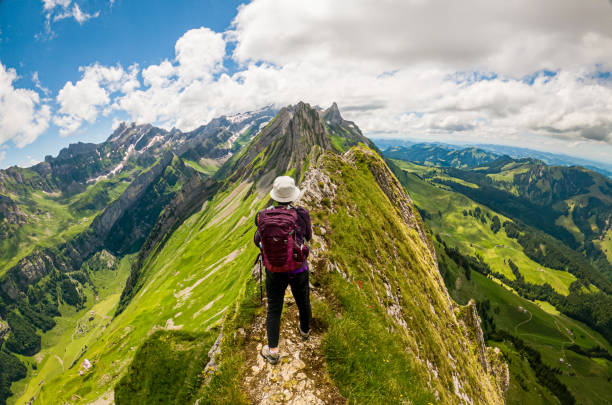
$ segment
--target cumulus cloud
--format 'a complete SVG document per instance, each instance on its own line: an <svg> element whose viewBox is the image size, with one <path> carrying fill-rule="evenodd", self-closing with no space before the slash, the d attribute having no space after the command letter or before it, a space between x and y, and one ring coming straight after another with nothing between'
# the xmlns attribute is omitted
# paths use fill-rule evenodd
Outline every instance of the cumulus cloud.
<svg viewBox="0 0 612 405"><path fill-rule="evenodd" d="M219 34L205 27L187 31L175 43L175 58L142 68L140 79L135 67L131 72L96 65L83 69L83 77L75 84L68 82L58 95L61 116L54 121L67 133L111 110L126 112L137 123L151 122L189 131L216 116L272 105L281 106L302 100L325 106L337 101L347 118L355 120L367 134L418 137L448 135L477 138L487 142L506 141L521 144L537 135L554 139L612 144L612 83L597 73L612 68L612 4L601 0L567 1L556 0L497 2L469 0L460 3L429 0L392 1L350 0L300 2L296 0L256 0L240 7L230 30ZM232 73L225 68L224 59L230 57L240 66ZM113 79L100 73L105 69L115 69Z"/></svg>
<svg viewBox="0 0 612 405"><path fill-rule="evenodd" d="M10 68L8 70L0 61L0 145L10 140L18 147L23 147L31 143L42 133L48 128L51 113L50 108L47 104L42 103L37 92L31 90L20 88L15 88L12 83L17 80L18 76L15 70Z"/></svg>
<svg viewBox="0 0 612 405"><path fill-rule="evenodd" d="M371 66L392 69L421 64L441 66L456 70L494 71L503 74L519 76L543 69L569 68L597 63L612 65L612 26L610 22L612 3L601 0L586 0L578 2L569 0L519 0L504 2L484 0L466 0L459 2L435 0L378 1L374 0L314 0L307 2L296 0L257 0L240 7L233 24L233 37L238 41L233 55L240 61L266 60L280 65L306 59L328 64L365 63Z"/></svg>
<svg viewBox="0 0 612 405"><path fill-rule="evenodd" d="M67 82L58 93L56 100L59 105L59 114L54 117L54 122L60 129L61 135L67 135L79 129L84 122L93 123L100 113L107 114L111 112L113 108L111 97L116 92L129 93L139 85L136 77L138 72L137 66L133 66L126 72L121 66L107 67L96 64L80 69L83 73L82 78L75 83Z"/></svg>

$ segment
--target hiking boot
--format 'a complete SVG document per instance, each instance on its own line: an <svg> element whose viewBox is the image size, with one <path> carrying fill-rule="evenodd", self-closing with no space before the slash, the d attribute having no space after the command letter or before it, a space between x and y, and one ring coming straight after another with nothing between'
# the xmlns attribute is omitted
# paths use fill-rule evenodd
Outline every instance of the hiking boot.
<svg viewBox="0 0 612 405"><path fill-rule="evenodd" d="M304 332L300 329L302 328L298 326L299 331L303 341L307 341L309 339L310 331L310 329L308 332Z"/></svg>
<svg viewBox="0 0 612 405"><path fill-rule="evenodd" d="M262 348L261 353L262 357L267 360L270 364L274 365L278 363L280 358L280 354L278 353L275 354L271 352L267 344Z"/></svg>

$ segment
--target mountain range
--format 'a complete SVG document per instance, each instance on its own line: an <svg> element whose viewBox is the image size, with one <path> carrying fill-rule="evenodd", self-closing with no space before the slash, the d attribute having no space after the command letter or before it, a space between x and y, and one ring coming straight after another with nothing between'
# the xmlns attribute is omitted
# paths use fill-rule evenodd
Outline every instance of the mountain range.
<svg viewBox="0 0 612 405"><path fill-rule="evenodd" d="M505 155L515 159L529 158L538 160L547 165L566 166L580 166L604 175L608 177L612 177L612 164L566 155L518 147L504 145L486 144L452 144L436 142L418 142L399 139L374 139L375 144L386 152L390 152L392 148L396 156L401 159L400 154L405 154L406 160L418 162L426 163L423 158L428 156L427 151L429 149L439 156L446 154L452 155L472 151L481 155L489 155L492 157L500 157ZM445 166L444 161L436 162L432 160L431 164Z"/></svg>
<svg viewBox="0 0 612 405"><path fill-rule="evenodd" d="M363 403L502 403L510 382L508 365L501 350L486 346L475 300L459 306L449 294L439 264L435 242L411 199L371 141L364 137L355 123L343 119L336 104L324 109L300 103L276 111L269 109L216 119L192 132L168 131L148 125L120 125L104 144L75 144L30 169L12 168L0 172L2 250L0 266L0 398L11 403L199 403ZM261 363L257 348L265 337L254 259L258 253L252 242L254 214L272 203L267 194L276 175L292 175L304 191L298 203L310 209L314 233L312 252L313 335L307 348L291 341L293 334L283 325L281 350L288 352L278 369ZM295 308L287 297L287 320Z"/></svg>
<svg viewBox="0 0 612 405"><path fill-rule="evenodd" d="M608 404L612 371L612 180L581 166L551 165L535 157L513 157L477 147L462 148L440 144L373 144L352 121L344 120L336 103L326 109L301 103L276 110L270 108L216 119L190 132L123 123L101 144L74 144L31 168L12 167L0 173L0 403L179 403L458 403ZM291 175L303 191L298 204L310 209L314 234L311 244L313 335L307 344L295 337L295 303L287 296L281 345L285 360L276 369L262 362L258 352L265 337L265 308L260 302L252 217L271 203L268 193L276 175Z"/></svg>

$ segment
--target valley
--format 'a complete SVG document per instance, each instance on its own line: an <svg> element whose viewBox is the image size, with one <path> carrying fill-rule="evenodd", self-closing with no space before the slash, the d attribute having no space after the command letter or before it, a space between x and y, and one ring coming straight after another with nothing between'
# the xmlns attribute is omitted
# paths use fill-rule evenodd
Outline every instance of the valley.
<svg viewBox="0 0 612 405"><path fill-rule="evenodd" d="M0 360L9 365L22 364L13 375L3 370L4 396L9 404L131 404L146 398L151 403L249 403L247 359L252 359L262 312L253 264L258 251L252 242L254 213L272 204L267 193L276 175L293 175L304 192L299 203L311 210L314 233L311 256L316 338L321 357L312 357L303 372L311 376L316 363L335 397L354 403L523 403L604 403L612 374L605 306L580 319L589 297L599 297L605 305L609 287L605 262L588 262L584 253L597 248L605 258L607 238L598 236L607 212L600 207L593 218L579 208L590 199L572 195L576 185L566 185L563 197L574 204L550 225L573 231L571 247L528 221L516 220L514 206L487 203L476 193L494 184L506 194L560 206L555 193L542 194L512 180L532 170L478 150L437 152L429 146L418 151L425 165L394 158L384 160L379 149L351 122L343 119L335 102L327 110L301 103L274 111L270 109L217 119L189 133L123 124L102 144L72 146L58 156L30 172L27 182L18 168L2 173L3 219L8 237L3 242L0 282L0 315L6 328ZM84 176L67 176L68 168L98 161ZM606 182L586 185L606 202ZM99 150L115 150L112 160L96 161ZM278 383L269 397L282 402L286 395ZM542 232L541 244L531 249L535 232ZM583 217L592 232L585 234Z"/></svg>
<svg viewBox="0 0 612 405"><path fill-rule="evenodd" d="M526 362L526 356L506 334L518 337L539 353L543 362L557 372L559 381L566 385L577 403L608 403L610 382L612 378L612 359L585 356L567 347L600 347L609 353L612 347L607 339L587 325L561 313L544 298L532 298L526 290L517 291L509 285L519 274L524 281L516 285L550 285L556 293L567 296L573 288L572 284L585 279L578 273L543 265L539 255L526 254L525 246L508 234L509 228L503 223L517 221L511 216L506 216L512 211L503 211L505 215L494 209L501 205L487 204L484 193L479 195L482 182L467 183L475 178L468 173L454 177L459 172L453 169L447 170L444 165L426 166L412 162L394 159L391 166L396 168L395 173L414 199L426 222L438 240L437 249L444 278L451 294L461 304L474 297L478 302L486 338L493 345L501 347L510 362L511 380L507 403L564 403L569 399L560 390L558 395L551 395L550 387L542 388L543 380L534 385L531 381L538 381L533 367ZM529 171L525 164L504 162L502 171L486 175L501 183L501 187L518 197L520 188L513 184L513 178ZM475 258L474 267L446 253L450 247L457 248L461 256ZM602 294L597 286L586 281L582 288L594 294ZM485 166L471 169L465 166L463 170L477 172L489 170ZM605 246L605 235L595 242L599 246ZM595 277L601 286L607 286L605 279ZM583 235L579 228L574 226L574 235ZM523 232L530 228L520 226ZM481 260L485 267L477 265ZM596 264L593 269L603 267ZM476 201L470 196L478 196Z"/></svg>

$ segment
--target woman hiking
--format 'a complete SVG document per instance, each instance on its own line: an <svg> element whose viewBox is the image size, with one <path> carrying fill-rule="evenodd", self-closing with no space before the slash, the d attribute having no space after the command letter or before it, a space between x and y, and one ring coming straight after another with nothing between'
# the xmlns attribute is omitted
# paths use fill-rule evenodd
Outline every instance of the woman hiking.
<svg viewBox="0 0 612 405"><path fill-rule="evenodd" d="M268 344L262 348L261 355L272 364L277 364L280 358L278 347L280 328L280 322L286 288L289 284L299 311L299 331L304 341L308 339L310 332L311 312L309 284L308 247L304 244L311 239L312 233L309 211L301 207L295 207L290 204L300 196L300 190L295 185L294 179L288 176L280 176L275 179L270 195L276 204L257 213L255 220L257 228L254 237L254 242L261 250L266 270L267 317L266 322Z"/></svg>

